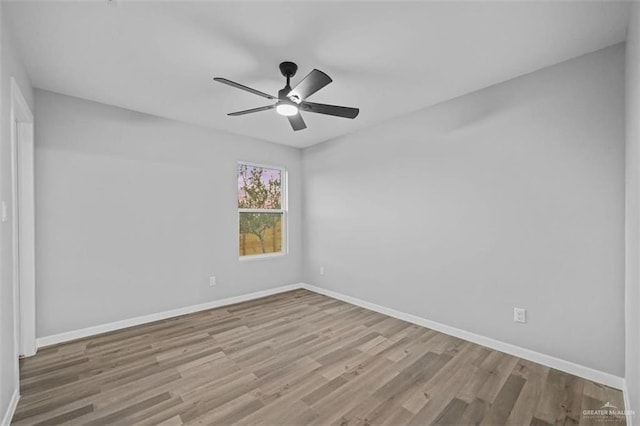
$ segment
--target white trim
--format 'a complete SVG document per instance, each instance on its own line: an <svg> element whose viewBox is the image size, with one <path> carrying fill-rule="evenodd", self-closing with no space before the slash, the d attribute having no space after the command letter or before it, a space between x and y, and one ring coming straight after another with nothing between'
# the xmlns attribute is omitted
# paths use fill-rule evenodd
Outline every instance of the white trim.
<svg viewBox="0 0 640 426"><path fill-rule="evenodd" d="M633 426L633 415L631 411L633 408L632 409L630 402L626 380L625 378L622 391L623 393L624 406L624 410L626 410L626 426Z"/></svg>
<svg viewBox="0 0 640 426"><path fill-rule="evenodd" d="M20 395L17 389L15 389L6 411L3 416L0 425L5 426L9 426L14 415L19 401Z"/></svg>
<svg viewBox="0 0 640 426"><path fill-rule="evenodd" d="M152 314L86 328L38 338L37 343L38 348L74 340L99 334L143 324L201 311L239 303L298 289L302 288L300 284L292 284L239 296L231 297L223 299Z"/></svg>
<svg viewBox="0 0 640 426"><path fill-rule="evenodd" d="M386 315L428 328L521 358L525 359L624 391L625 407L629 406L628 396L623 378L528 349L463 330L375 304L353 297L305 283L299 283L219 300L125 320L39 338L37 340L38 348L142 324L200 311L243 302L302 288ZM629 419L627 424L631 426Z"/></svg>
<svg viewBox="0 0 640 426"><path fill-rule="evenodd" d="M11 81L11 93L12 105L16 105L16 114L15 118L21 122L33 122L34 120L33 114L32 114L25 97L23 95L15 79L12 76Z"/></svg>
<svg viewBox="0 0 640 426"><path fill-rule="evenodd" d="M242 208L238 208L238 212L241 213L258 213L277 214L281 214L287 212L283 209L258 209Z"/></svg>
<svg viewBox="0 0 640 426"><path fill-rule="evenodd" d="M35 286L35 201L34 190L35 186L34 173L34 123L18 123L18 147L17 151L18 177L18 203L19 260L20 310L20 354L26 356L36 355L36 320L35 303L36 299Z"/></svg>
<svg viewBox="0 0 640 426"><path fill-rule="evenodd" d="M428 328L496 350L521 358L525 359L612 387L618 389L623 389L624 379L620 377L548 355L514 345L443 324L372 303L353 297L312 285L303 283L302 288L318 293L386 315Z"/></svg>
<svg viewBox="0 0 640 426"><path fill-rule="evenodd" d="M282 257L286 256L289 254L283 251L279 252L262 254L250 255L239 256L239 261L242 262L256 260L265 260L273 258Z"/></svg>
<svg viewBox="0 0 640 426"><path fill-rule="evenodd" d="M17 358L19 355L30 356L36 353L35 318L35 243L34 232L35 226L34 187L34 117L14 77L10 81L10 102L12 197L12 210L11 215L12 235L14 306L14 340L16 351L16 378L19 370Z"/></svg>
<svg viewBox="0 0 640 426"><path fill-rule="evenodd" d="M271 164L264 164L247 161L237 161L238 164L257 167L262 168L276 169L284 171L285 170L284 166L280 166Z"/></svg>

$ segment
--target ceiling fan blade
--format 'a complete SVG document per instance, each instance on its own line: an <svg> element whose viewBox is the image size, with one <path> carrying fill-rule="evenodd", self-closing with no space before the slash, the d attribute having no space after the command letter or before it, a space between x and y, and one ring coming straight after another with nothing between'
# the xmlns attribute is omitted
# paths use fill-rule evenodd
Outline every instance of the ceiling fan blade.
<svg viewBox="0 0 640 426"><path fill-rule="evenodd" d="M269 110L275 108L275 104L273 105L266 106L245 110L231 113L227 114L230 116L236 116L248 114L262 111Z"/></svg>
<svg viewBox="0 0 640 426"><path fill-rule="evenodd" d="M241 84L232 81L224 78L216 77L215 76L214 80L221 83L246 91L268 99L274 99L272 100L278 99L273 96L257 90Z"/></svg>
<svg viewBox="0 0 640 426"><path fill-rule="evenodd" d="M307 127L301 115L299 113L292 116L287 117L294 131L296 131L304 129Z"/></svg>
<svg viewBox="0 0 640 426"><path fill-rule="evenodd" d="M308 102L302 102L300 105L301 109L304 111L335 116L353 119L358 116L359 112L359 108L355 108L339 106L323 104Z"/></svg>
<svg viewBox="0 0 640 426"><path fill-rule="evenodd" d="M314 68L307 76L292 89L287 96L290 98L297 97L300 101L304 100L333 81L332 79L325 73Z"/></svg>

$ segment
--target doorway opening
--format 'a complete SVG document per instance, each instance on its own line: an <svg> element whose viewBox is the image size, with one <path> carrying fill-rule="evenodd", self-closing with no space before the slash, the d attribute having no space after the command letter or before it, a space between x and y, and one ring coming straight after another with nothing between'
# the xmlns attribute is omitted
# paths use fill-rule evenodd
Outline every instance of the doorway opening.
<svg viewBox="0 0 640 426"><path fill-rule="evenodd" d="M35 245L34 234L35 230L34 199L34 120L33 115L16 81L11 78L11 102L10 115L11 137L11 176L12 190L11 209L13 272L13 286L14 338L16 379L19 385L19 357L31 356L36 353L35 290Z"/></svg>

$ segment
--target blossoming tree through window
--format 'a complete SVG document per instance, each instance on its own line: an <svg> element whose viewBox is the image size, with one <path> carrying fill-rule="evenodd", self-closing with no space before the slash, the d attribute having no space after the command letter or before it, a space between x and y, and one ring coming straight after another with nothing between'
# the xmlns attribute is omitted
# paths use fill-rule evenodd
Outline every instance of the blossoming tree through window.
<svg viewBox="0 0 640 426"><path fill-rule="evenodd" d="M239 242L239 256L263 255L283 252L284 242L284 234L283 230L285 221L284 195L286 194L285 181L285 174L283 169L240 163L237 168L238 186Z"/></svg>

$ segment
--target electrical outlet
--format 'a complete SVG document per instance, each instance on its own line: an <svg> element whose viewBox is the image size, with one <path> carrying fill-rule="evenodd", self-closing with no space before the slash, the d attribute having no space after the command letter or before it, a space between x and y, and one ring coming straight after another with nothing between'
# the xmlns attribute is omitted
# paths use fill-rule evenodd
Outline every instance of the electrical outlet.
<svg viewBox="0 0 640 426"><path fill-rule="evenodd" d="M216 278L215 276L210 276L209 279L209 286L212 287L217 285Z"/></svg>
<svg viewBox="0 0 640 426"><path fill-rule="evenodd" d="M522 308L514 308L514 322L525 323L526 323L526 310Z"/></svg>
<svg viewBox="0 0 640 426"><path fill-rule="evenodd" d="M320 273L320 275L324 275L324 268L325 267L321 266L319 271Z"/></svg>

